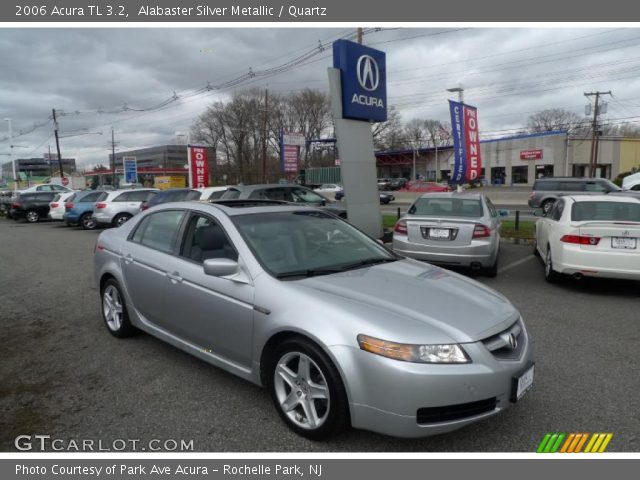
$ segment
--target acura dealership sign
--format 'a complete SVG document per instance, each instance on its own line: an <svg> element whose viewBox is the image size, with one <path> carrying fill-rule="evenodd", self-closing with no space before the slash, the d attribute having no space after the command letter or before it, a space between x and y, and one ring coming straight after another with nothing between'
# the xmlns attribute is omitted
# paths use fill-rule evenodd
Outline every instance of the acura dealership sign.
<svg viewBox="0 0 640 480"><path fill-rule="evenodd" d="M379 122L387 120L386 73L386 62L385 53L347 40L339 40L333 43L333 53L334 67L341 71L342 97L342 108L343 118L358 120Z"/></svg>

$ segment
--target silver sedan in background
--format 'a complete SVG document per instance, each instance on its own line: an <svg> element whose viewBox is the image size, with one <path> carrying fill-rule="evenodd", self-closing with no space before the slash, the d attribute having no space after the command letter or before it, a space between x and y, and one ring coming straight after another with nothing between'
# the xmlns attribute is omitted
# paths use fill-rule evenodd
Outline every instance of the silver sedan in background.
<svg viewBox="0 0 640 480"><path fill-rule="evenodd" d="M462 192L448 192L446 193L427 193L418 198L410 207L406 215L399 219L394 228L393 235L393 250L408 257L449 266L469 267L475 269L483 269L488 276L497 276L500 235L500 216L506 212L499 212L485 195L476 193Z"/></svg>
<svg viewBox="0 0 640 480"><path fill-rule="evenodd" d="M252 383L268 388L279 415L293 431L310 438L323 438L348 426L403 437L418 437L450 431L496 414L518 401L533 384L533 347L520 314L505 297L475 281L428 264L398 256L345 221L320 209L244 200L219 204L189 202L161 204L138 215L119 228L101 232L94 250L95 279L101 295L103 319L110 334L123 338L140 329Z"/></svg>

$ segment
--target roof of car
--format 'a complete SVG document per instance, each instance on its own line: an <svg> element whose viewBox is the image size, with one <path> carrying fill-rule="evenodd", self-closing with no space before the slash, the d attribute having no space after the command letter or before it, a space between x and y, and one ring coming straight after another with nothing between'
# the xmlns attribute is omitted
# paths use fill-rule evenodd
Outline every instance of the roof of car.
<svg viewBox="0 0 640 480"><path fill-rule="evenodd" d="M470 192L466 191L460 192L455 191L451 192L427 192L421 195L419 198L457 198L476 199L480 199L484 196L482 193Z"/></svg>
<svg viewBox="0 0 640 480"><path fill-rule="evenodd" d="M636 203L640 202L640 199L634 196L629 195L614 195L609 194L605 195L572 195L564 196L570 198L576 202L597 201L615 202L622 203L628 202L632 203Z"/></svg>
<svg viewBox="0 0 640 480"><path fill-rule="evenodd" d="M275 188L292 187L307 188L297 184L254 184L252 185L238 185L230 186L229 189L246 190L253 190L265 188Z"/></svg>
<svg viewBox="0 0 640 480"><path fill-rule="evenodd" d="M168 202L161 205L162 209L171 208L197 207L206 209L213 208L223 212L228 216L236 216L254 214L277 213L297 211L313 211L324 212L322 209L306 206L291 204L284 201L274 205L275 201L241 201L203 202L199 201L177 202Z"/></svg>

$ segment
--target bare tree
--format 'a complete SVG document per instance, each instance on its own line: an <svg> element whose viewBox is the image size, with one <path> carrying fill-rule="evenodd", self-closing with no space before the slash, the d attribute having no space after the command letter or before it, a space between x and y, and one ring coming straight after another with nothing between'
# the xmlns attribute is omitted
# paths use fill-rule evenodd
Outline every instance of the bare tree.
<svg viewBox="0 0 640 480"><path fill-rule="evenodd" d="M588 123L579 116L573 112L559 108L544 110L528 117L527 124L528 132L535 133L559 130L566 130L570 133L576 133L588 127Z"/></svg>
<svg viewBox="0 0 640 480"><path fill-rule="evenodd" d="M387 121L375 123L372 127L374 146L375 150L396 150L406 148L406 137L399 112L393 107L389 108Z"/></svg>

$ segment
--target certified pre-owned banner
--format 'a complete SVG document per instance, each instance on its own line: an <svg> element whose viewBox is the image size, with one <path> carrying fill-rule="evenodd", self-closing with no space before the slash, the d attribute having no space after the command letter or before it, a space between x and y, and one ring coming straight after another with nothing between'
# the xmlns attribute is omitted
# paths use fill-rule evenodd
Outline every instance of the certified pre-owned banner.
<svg viewBox="0 0 640 480"><path fill-rule="evenodd" d="M481 157L477 115L477 108L450 100L450 109L455 159L453 172L450 181L454 184L460 184L469 181L474 181L479 180L481 172Z"/></svg>
<svg viewBox="0 0 640 480"><path fill-rule="evenodd" d="M188 153L189 159L188 163L189 169L189 186L192 188L203 188L209 186L209 176L208 167L207 150L205 147L191 146L190 145Z"/></svg>

